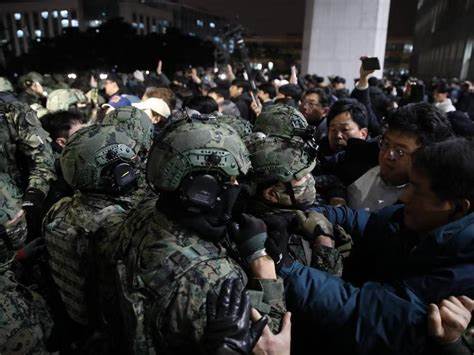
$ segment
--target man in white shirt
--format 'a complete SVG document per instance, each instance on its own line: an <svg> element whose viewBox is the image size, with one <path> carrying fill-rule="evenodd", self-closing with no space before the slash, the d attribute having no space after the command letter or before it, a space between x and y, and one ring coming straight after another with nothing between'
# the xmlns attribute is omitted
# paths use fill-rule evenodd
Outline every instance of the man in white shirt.
<svg viewBox="0 0 474 355"><path fill-rule="evenodd" d="M441 111L432 105L425 103L407 104L388 117L386 130L380 140L379 165L369 170L347 188L348 205L352 208L376 211L397 202L399 196L408 182L408 174L411 168L411 156L418 148L448 139L453 136L449 121Z"/></svg>

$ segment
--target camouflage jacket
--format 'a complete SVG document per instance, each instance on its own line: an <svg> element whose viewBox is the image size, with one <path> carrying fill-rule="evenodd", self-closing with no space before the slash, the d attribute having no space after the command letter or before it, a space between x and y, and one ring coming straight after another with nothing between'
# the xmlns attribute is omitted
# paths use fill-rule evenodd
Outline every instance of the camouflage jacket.
<svg viewBox="0 0 474 355"><path fill-rule="evenodd" d="M131 353L158 353L162 354L193 353L199 352L200 340L203 335L206 324L206 297L209 290L219 290L222 282L229 278L239 278L247 285L247 278L243 270L234 260L229 257L225 249L201 238L197 234L181 227L167 218L155 208L156 200L148 200L139 205L126 220L120 235L120 252L117 269L121 286L122 311L126 320L125 329ZM262 312L270 315L272 328L277 332L282 316L286 310L283 298L283 286L282 279L276 280L252 280L256 285L254 290L249 291L252 305Z"/></svg>
<svg viewBox="0 0 474 355"><path fill-rule="evenodd" d="M19 103L0 104L0 224L12 218L21 207L23 192L30 188L40 190L46 196L48 192L50 181L55 180L54 160L49 135L43 129L34 112L23 104Z"/></svg>
<svg viewBox="0 0 474 355"><path fill-rule="evenodd" d="M116 244L116 236L118 228L129 211L135 203L135 196L115 197L99 194L77 192L71 197L63 198L50 209L43 221L43 232L50 257L49 261L53 278L57 286L68 313L73 320L83 325L87 325L92 322L91 315L98 316L97 311L102 308L108 312L108 298L113 298L113 281L106 276L114 273L110 271L112 257ZM98 309L93 310L89 307L93 303ZM92 303L91 297L100 297L100 300L94 299Z"/></svg>
<svg viewBox="0 0 474 355"><path fill-rule="evenodd" d="M7 271L0 274L0 354L49 354L46 350L45 344L51 333L52 327L52 321L45 304L42 298L36 293L18 283L15 279L12 271Z"/></svg>

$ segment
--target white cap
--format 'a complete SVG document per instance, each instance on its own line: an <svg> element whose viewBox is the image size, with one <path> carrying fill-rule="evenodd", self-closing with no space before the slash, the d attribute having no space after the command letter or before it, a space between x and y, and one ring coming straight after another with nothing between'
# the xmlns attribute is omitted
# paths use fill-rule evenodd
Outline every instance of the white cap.
<svg viewBox="0 0 474 355"><path fill-rule="evenodd" d="M149 98L144 101L137 103L133 103L132 106L142 110L150 110L166 118L170 116L171 112L169 107L164 100L163 100L159 98Z"/></svg>

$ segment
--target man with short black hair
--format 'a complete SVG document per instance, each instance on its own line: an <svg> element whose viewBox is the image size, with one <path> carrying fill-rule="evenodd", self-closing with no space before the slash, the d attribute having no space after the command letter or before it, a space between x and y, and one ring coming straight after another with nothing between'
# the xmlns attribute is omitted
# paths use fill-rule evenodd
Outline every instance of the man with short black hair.
<svg viewBox="0 0 474 355"><path fill-rule="evenodd" d="M229 89L230 99L235 103L238 108L240 112L240 116L244 119L253 121L253 116L251 112L250 106L252 102L252 99L249 93L250 91L250 86L247 81L235 79Z"/></svg>
<svg viewBox="0 0 474 355"><path fill-rule="evenodd" d="M449 97L449 88L447 84L443 82L441 82L435 87L434 94L434 102L435 106L445 113L451 112L456 110L450 98Z"/></svg>
<svg viewBox="0 0 474 355"><path fill-rule="evenodd" d="M260 100L262 104L262 110L264 110L270 106L274 104L274 99L276 95L276 91L275 86L269 83L264 83L264 84L259 85L257 95Z"/></svg>
<svg viewBox="0 0 474 355"><path fill-rule="evenodd" d="M240 112L238 108L235 103L229 100L229 95L228 90L221 88L213 88L209 90L208 95L210 97L216 102L218 106L219 112L226 115L230 115L240 117Z"/></svg>
<svg viewBox="0 0 474 355"><path fill-rule="evenodd" d="M282 104L291 106L297 108L301 97L302 91L298 85L294 84L286 84L279 87L278 92L275 98L275 104Z"/></svg>
<svg viewBox="0 0 474 355"><path fill-rule="evenodd" d="M120 96L121 92L121 81L118 75L114 73L109 73L107 77L104 82L104 88L106 96L109 101L115 96Z"/></svg>
<svg viewBox="0 0 474 355"><path fill-rule="evenodd" d="M375 211L396 203L404 188L407 183L412 161L411 157L413 153L421 147L445 140L454 136L449 121L440 110L427 103L420 103L416 104L410 104L399 109L387 118L386 130L380 140L378 159L379 165L369 170L347 188L348 206L357 209L363 208L371 211Z"/></svg>
<svg viewBox="0 0 474 355"><path fill-rule="evenodd" d="M331 352L385 354L423 354L430 342L427 326L427 306L452 296L466 296L474 299L474 165L474 142L461 138L457 138L423 147L414 153L409 186L402 198L404 205L391 206L374 213L342 207L329 207L317 208L333 223L339 224L351 234L354 243L351 255L345 264L343 280L289 260L280 272L285 281L287 305L295 318L304 317L304 327L311 332L311 342L315 341L314 336L320 336L322 340L318 344L323 350L326 345ZM302 337L294 342L304 341L305 334L294 332Z"/></svg>
<svg viewBox="0 0 474 355"><path fill-rule="evenodd" d="M314 126L317 130L317 140L327 135L327 124L326 117L329 110L329 106L330 104L329 99L325 92L319 88L307 90L302 96L299 108L301 112L308 122L309 125Z"/></svg>
<svg viewBox="0 0 474 355"><path fill-rule="evenodd" d="M77 131L86 126L83 116L76 112L66 111L57 111L59 112L49 113L42 117L41 123L45 131L49 133L52 141L51 145L55 159L54 165L56 173L57 179L51 183L49 192L42 205L42 213L45 214L51 206L62 198L73 194L73 191L64 179L59 160L59 158L69 138Z"/></svg>

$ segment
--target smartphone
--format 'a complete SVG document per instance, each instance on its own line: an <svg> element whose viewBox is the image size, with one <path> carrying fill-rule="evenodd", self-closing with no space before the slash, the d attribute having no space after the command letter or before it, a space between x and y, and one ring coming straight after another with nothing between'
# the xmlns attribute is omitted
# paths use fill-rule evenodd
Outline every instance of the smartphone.
<svg viewBox="0 0 474 355"><path fill-rule="evenodd" d="M380 64L380 63L377 57L367 57L362 60L362 65L364 70L369 71L373 70L377 70L381 69Z"/></svg>

